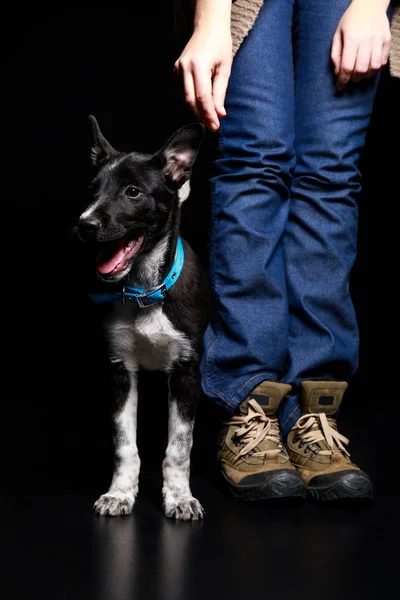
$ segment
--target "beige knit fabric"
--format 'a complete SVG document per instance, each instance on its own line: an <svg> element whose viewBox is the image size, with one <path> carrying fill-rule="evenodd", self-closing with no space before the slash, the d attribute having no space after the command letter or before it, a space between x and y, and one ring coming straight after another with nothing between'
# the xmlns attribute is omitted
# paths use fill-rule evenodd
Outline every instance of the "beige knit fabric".
<svg viewBox="0 0 400 600"><path fill-rule="evenodd" d="M264 0L238 0L232 5L231 22L231 26L233 49L234 54L236 53L245 37L246 37L253 26L260 10Z"/></svg>
<svg viewBox="0 0 400 600"><path fill-rule="evenodd" d="M396 77L400 77L400 8L398 2L393 14L391 31L392 33L392 37L390 59L390 71L392 76Z"/></svg>
<svg viewBox="0 0 400 600"><path fill-rule="evenodd" d="M253 26L261 8L264 0L236 0L232 5L231 24L233 47L234 55ZM182 47L189 38L192 30L195 0L175 0L175 13L178 42ZM392 38L390 60L390 70L392 75L396 77L400 77L400 0L394 0L395 6L392 22Z"/></svg>

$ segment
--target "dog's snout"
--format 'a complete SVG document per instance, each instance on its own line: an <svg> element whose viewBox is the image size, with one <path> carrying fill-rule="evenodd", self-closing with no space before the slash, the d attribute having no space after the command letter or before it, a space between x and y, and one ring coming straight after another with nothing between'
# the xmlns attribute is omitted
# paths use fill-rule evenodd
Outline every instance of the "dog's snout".
<svg viewBox="0 0 400 600"><path fill-rule="evenodd" d="M87 217L82 217L79 219L78 226L79 235L84 239L89 239L95 237L102 227L102 223L99 217L92 215Z"/></svg>

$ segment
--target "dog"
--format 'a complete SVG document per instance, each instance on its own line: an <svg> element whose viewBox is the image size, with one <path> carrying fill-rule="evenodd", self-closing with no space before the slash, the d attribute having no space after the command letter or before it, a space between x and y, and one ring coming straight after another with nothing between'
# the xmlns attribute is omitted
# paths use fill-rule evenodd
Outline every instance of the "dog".
<svg viewBox="0 0 400 600"><path fill-rule="evenodd" d="M204 133L204 127L197 123L186 126L175 133L160 150L151 155L134 152L128 153L117 151L104 137L95 118L90 115L93 142L91 155L94 171L91 202L79 218L77 229L80 240L95 248L98 255L96 269L100 290L92 295L92 300L108 305L107 316L103 322L112 375L112 398L114 457L114 470L110 487L94 504L94 512L103 516L127 515L132 511L138 491L140 462L136 442L137 412L137 374L140 369L162 371L168 374L169 392L168 442L163 465L163 509L167 517L184 520L201 519L205 513L201 505L191 492L189 479L194 420L201 392L199 363L206 324L207 289L199 260L187 242L179 237L181 204L190 194L190 176Z"/></svg>

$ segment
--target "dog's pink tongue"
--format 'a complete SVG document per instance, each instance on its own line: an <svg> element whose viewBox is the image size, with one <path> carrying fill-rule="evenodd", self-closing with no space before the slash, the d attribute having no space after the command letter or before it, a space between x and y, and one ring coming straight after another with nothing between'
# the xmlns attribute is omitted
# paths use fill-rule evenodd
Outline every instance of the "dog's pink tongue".
<svg viewBox="0 0 400 600"><path fill-rule="evenodd" d="M108 274L112 272L121 261L123 261L125 254L125 241L121 240L116 247L112 255L105 260L100 256L100 261L97 265L97 269L99 273L104 274Z"/></svg>

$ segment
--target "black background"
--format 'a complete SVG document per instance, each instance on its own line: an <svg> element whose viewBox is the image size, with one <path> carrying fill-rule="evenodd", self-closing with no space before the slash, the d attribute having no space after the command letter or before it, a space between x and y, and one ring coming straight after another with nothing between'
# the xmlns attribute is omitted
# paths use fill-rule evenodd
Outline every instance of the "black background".
<svg viewBox="0 0 400 600"><path fill-rule="evenodd" d="M193 119L182 103L172 66L178 54L174 41L172 2L160 1L90 7L59 5L44 9L28 5L19 16L15 43L10 49L12 79L22 132L13 136L18 149L10 157L17 174L11 180L17 215L5 234L13 233L13 244L23 244L23 256L18 261L15 283L8 280L5 332L11 333L7 348L11 364L4 373L5 387L1 424L2 452L1 492L24 498L29 494L54 493L86 494L93 500L106 489L111 473L110 436L108 419L106 366L101 340L89 303L83 297L81 254L69 234L87 200L86 191L89 149L88 114L95 114L106 137L120 150L155 151L174 130ZM381 432L397 421L399 400L388 390L377 382L397 379L383 370L388 366L387 334L393 331L389 302L392 295L390 265L395 264L394 245L389 246L388 237L393 235L393 206L398 198L398 139L395 128L400 96L398 82L383 74L362 162L364 189L360 202L359 257L353 273L352 290L360 325L362 346L360 368L342 411L347 429L366 466L373 469L378 492L392 496L390 480L379 468L381 457L374 441L376 426ZM144 464L160 464L166 440L166 389L163 375L144 374L140 381L139 446ZM214 140L211 134L205 142L194 177L196 191L184 207L183 232L206 264L207 257L209 202L207 177ZM204 398L196 428L193 469L212 481L216 478L215 439L218 424L213 406ZM368 293L381 299L372 312L374 365L368 369ZM384 447L386 462L393 458L386 435L382 433L377 447ZM373 257L372 265L385 265L372 274L368 266L368 251ZM157 498L160 482L150 485L150 496ZM377 254L383 251L382 263L376 263ZM382 218L386 219L383 230L378 228ZM373 220L369 236L369 214ZM17 306L16 318L10 315Z"/></svg>
<svg viewBox="0 0 400 600"><path fill-rule="evenodd" d="M26 428L22 444L33 458L42 447L52 447L46 459L52 463L54 453L81 450L85 454L93 448L106 398L104 368L101 341L91 308L84 297L86 272L81 248L72 239L70 233L86 203L90 140L87 116L94 113L110 143L123 150L155 151L178 127L194 119L181 101L179 86L172 68L178 52L174 38L172 2L151 2L127 9L120 7L58 7L52 10L27 9L20 24L19 45L13 56L13 74L25 102L22 121L23 136L17 140L19 151L18 163L21 191L17 202L18 217L28 225L22 269L25 289L30 289L29 298L16 294L16 302L21 304L18 319L22 326L22 335L12 335L11 342L19 361L18 380L26 384L16 403L9 403L8 409L17 410ZM359 257L352 276L352 289L361 331L360 367L344 410L355 414L360 410L369 410L368 365L368 295L370 280L368 269L368 217L372 206L373 224L373 252L385 241L375 227L381 208L398 197L396 163L395 110L399 100L399 84L385 72L381 82L361 164L364 188L360 203ZM214 140L210 134L203 147L194 177L194 193L183 209L183 232L206 264L209 214L208 176ZM164 407L165 390L163 377L150 376L153 401ZM43 463L34 465L33 470L47 474Z"/></svg>

